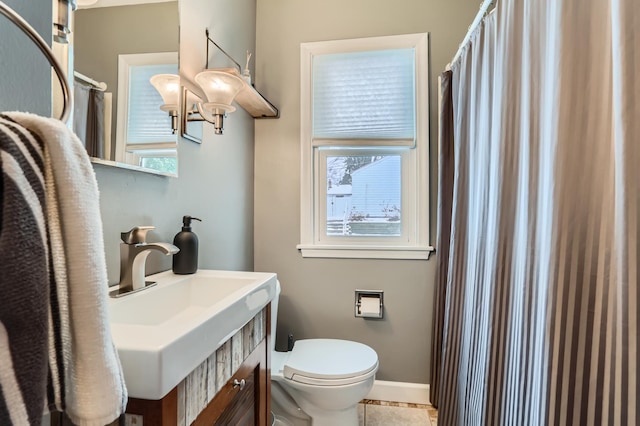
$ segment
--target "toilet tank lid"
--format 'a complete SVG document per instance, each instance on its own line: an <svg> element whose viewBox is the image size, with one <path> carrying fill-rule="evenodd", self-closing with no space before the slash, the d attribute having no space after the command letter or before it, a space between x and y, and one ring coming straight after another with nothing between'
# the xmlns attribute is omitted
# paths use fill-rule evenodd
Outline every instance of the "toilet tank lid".
<svg viewBox="0 0 640 426"><path fill-rule="evenodd" d="M325 379L341 379L363 375L378 367L378 360L377 353L370 347L361 343L350 341L334 339L308 339L296 341L294 347L284 365L283 376L291 380L295 374L312 378Z"/></svg>

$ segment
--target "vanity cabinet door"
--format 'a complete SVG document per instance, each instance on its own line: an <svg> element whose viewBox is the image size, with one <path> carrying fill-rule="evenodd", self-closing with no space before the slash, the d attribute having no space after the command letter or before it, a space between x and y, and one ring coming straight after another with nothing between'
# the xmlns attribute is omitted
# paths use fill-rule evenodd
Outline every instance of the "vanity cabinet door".
<svg viewBox="0 0 640 426"><path fill-rule="evenodd" d="M256 418L259 411L259 407L257 403L255 382L256 370L244 380L243 390L238 388L242 385L236 385L236 395L229 403L224 411L214 424L222 426L227 425L250 426L256 425Z"/></svg>
<svg viewBox="0 0 640 426"><path fill-rule="evenodd" d="M247 358L238 370L216 395L210 403L200 414L191 426L208 426L215 425L226 426L230 425L251 426L267 426L270 415L270 373L268 369L268 360L267 341L265 338Z"/></svg>

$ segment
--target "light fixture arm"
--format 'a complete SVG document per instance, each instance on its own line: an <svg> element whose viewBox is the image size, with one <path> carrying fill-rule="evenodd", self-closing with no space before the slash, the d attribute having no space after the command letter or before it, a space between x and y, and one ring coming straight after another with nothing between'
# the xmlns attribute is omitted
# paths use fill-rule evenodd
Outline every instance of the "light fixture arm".
<svg viewBox="0 0 640 426"><path fill-rule="evenodd" d="M244 73L240 64L211 38L206 28L206 68L195 75L195 82L203 91L204 97L198 96L186 88L183 88L181 107L182 117L181 122L182 136L195 141L202 139L194 136L187 130L190 122L206 121L214 125L215 134L223 134L223 125L225 116L237 109L231 104L235 101L254 118L279 118L278 109L261 95L252 85L250 72L248 68L251 55L248 51ZM238 68L209 68L209 42L223 53Z"/></svg>
<svg viewBox="0 0 640 426"><path fill-rule="evenodd" d="M223 129L224 119L226 115L226 111L220 111L216 109L214 113L208 112L203 106L202 102L196 102L195 106L202 119L214 125L214 132L219 135L223 134Z"/></svg>
<svg viewBox="0 0 640 426"><path fill-rule="evenodd" d="M242 72L242 68L240 64L229 54L211 38L210 39L208 27L205 31L207 40L206 53L206 66L205 70L209 68L209 43L211 43L217 48L229 59L237 66L240 73Z"/></svg>
<svg viewBox="0 0 640 426"><path fill-rule="evenodd" d="M176 134L178 130L178 115L177 110L173 110L168 112L171 120L171 126L172 134Z"/></svg>

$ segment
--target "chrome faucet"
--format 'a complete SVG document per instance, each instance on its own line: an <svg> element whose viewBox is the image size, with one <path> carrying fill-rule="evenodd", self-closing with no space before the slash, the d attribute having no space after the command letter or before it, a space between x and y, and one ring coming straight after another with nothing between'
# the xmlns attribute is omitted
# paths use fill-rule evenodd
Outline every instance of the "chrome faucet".
<svg viewBox="0 0 640 426"><path fill-rule="evenodd" d="M146 243L146 235L148 231L155 229L155 226L137 226L127 232L121 233L120 257L121 263L119 288L110 292L110 297L118 297L136 292L152 286L157 282L145 282L145 265L147 257L153 249L168 255L172 255L180 251L177 247L168 243Z"/></svg>

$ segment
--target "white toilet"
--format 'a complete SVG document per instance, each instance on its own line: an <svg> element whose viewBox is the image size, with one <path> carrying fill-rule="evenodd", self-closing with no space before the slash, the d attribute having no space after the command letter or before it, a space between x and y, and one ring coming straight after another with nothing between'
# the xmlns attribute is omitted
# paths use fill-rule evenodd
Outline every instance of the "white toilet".
<svg viewBox="0 0 640 426"><path fill-rule="evenodd" d="M332 339L309 339L296 341L291 352L275 352L275 336L280 288L278 281L276 296L271 303L272 353L271 363L272 397L272 410L281 424L324 426L343 426L358 425L357 405L369 392L373 385L378 366L378 358L376 352L367 345L351 341Z"/></svg>

